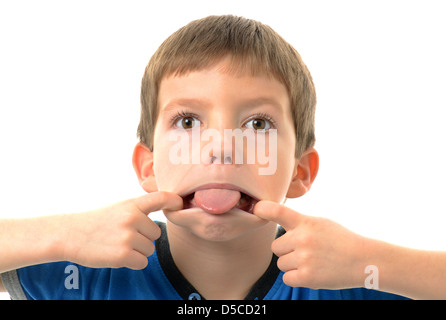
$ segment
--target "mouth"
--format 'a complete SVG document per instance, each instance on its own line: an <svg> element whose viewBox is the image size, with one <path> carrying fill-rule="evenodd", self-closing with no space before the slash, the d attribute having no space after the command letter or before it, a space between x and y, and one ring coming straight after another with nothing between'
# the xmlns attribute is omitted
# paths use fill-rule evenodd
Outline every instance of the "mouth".
<svg viewBox="0 0 446 320"><path fill-rule="evenodd" d="M200 208L209 213L214 214L222 214L232 210L237 209L252 214L254 206L260 200L243 190L233 185L221 184L211 184L202 186L183 196L183 209Z"/></svg>

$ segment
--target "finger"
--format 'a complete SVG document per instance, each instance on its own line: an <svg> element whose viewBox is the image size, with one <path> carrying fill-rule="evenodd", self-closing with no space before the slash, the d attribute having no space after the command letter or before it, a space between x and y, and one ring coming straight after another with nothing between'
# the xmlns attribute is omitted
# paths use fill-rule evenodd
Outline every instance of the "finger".
<svg viewBox="0 0 446 320"><path fill-rule="evenodd" d="M166 209L167 210L180 210L183 206L183 200L181 197L174 193L163 191L158 191L133 199L133 202L142 213L147 214L152 212Z"/></svg>
<svg viewBox="0 0 446 320"><path fill-rule="evenodd" d="M139 220L136 225L136 228L139 233L151 241L157 240L161 235L161 230L159 226L149 218L145 215L141 215L142 218L140 222Z"/></svg>
<svg viewBox="0 0 446 320"><path fill-rule="evenodd" d="M148 265L148 261L147 256L135 250L131 252L131 253L126 261L126 262L124 266L131 269L135 270L139 270L143 269Z"/></svg>
<svg viewBox="0 0 446 320"><path fill-rule="evenodd" d="M283 278L283 282L287 285L293 287L297 287L304 286L304 285L301 280L300 273L301 272L297 269L293 269L284 273Z"/></svg>
<svg viewBox="0 0 446 320"><path fill-rule="evenodd" d="M153 254L155 250L155 247L153 241L140 234L137 234L134 241L133 248L140 253L146 257L147 257Z"/></svg>
<svg viewBox="0 0 446 320"><path fill-rule="evenodd" d="M277 267L281 270L285 272L289 272L287 271L298 269L298 262L296 258L296 255L292 253L287 254L279 257L278 261L277 262Z"/></svg>
<svg viewBox="0 0 446 320"><path fill-rule="evenodd" d="M290 233L285 233L284 235L276 239L272 242L271 248L274 254L275 254L280 257L281 256L289 253L294 251L296 249L295 248L291 238L290 240Z"/></svg>
<svg viewBox="0 0 446 320"><path fill-rule="evenodd" d="M265 220L272 221L282 226L287 231L297 226L300 214L284 206L277 203L270 201L264 200L258 202L255 206L253 212L255 215Z"/></svg>

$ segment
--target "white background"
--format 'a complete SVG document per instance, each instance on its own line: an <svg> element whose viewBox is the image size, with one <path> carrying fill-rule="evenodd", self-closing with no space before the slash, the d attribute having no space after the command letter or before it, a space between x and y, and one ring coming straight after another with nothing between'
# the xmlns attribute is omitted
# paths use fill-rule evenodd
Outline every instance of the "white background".
<svg viewBox="0 0 446 320"><path fill-rule="evenodd" d="M425 249L446 250L444 187L446 156L444 140L446 136L446 82L445 9L442 1L228 1L16 1L0 1L0 217L23 217L88 210L143 194L132 168L131 159L139 117L139 97L140 81L149 58L164 39L189 21L209 15L229 13L259 20L271 26L298 50L312 73L318 94L316 147L320 155L320 171L311 191L301 199L287 200L287 205L304 214L328 217L361 234L403 245Z"/></svg>

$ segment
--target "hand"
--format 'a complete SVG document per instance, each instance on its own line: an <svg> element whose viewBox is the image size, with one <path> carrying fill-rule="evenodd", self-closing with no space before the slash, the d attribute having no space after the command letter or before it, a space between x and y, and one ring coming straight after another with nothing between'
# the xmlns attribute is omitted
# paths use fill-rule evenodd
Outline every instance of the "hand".
<svg viewBox="0 0 446 320"><path fill-rule="evenodd" d="M363 286L365 277L364 270L365 266L361 258L368 253L362 250L365 238L353 233L340 225L328 219L306 216L274 202L268 201L259 201L254 208L254 214L263 219L277 223L288 232L272 242L272 250L279 258L277 264L279 269L284 271L283 280L288 286L301 287L332 289L359 287Z"/></svg>
<svg viewBox="0 0 446 320"><path fill-rule="evenodd" d="M161 233L160 228L148 217L149 213L163 209L178 210L182 208L183 203L182 198L175 194L167 192L155 192L140 197L128 200L100 209L78 214L62 215L57 218L65 220L60 222L64 235L62 254L64 259L76 263L86 266L99 268L104 267L110 267L114 268L125 267L133 269L144 269L147 265L147 259L155 250L153 241L160 237Z"/></svg>

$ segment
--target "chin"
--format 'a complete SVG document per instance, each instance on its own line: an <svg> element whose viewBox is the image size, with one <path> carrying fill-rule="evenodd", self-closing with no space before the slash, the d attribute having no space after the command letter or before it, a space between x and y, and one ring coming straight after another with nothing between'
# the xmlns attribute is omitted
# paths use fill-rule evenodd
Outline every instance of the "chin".
<svg viewBox="0 0 446 320"><path fill-rule="evenodd" d="M267 224L268 222L244 211L237 209L233 209L226 213L222 214L215 214L209 213L199 208L191 208L183 210L164 212L166 217L169 222L175 225L175 227L180 227L183 232L185 231L191 235L204 240L216 242L224 242L233 240L242 237Z"/></svg>
<svg viewBox="0 0 446 320"><path fill-rule="evenodd" d="M216 242L224 242L232 240L241 235L230 225L222 223L209 223L211 224L202 225L194 231L194 234L204 240Z"/></svg>

